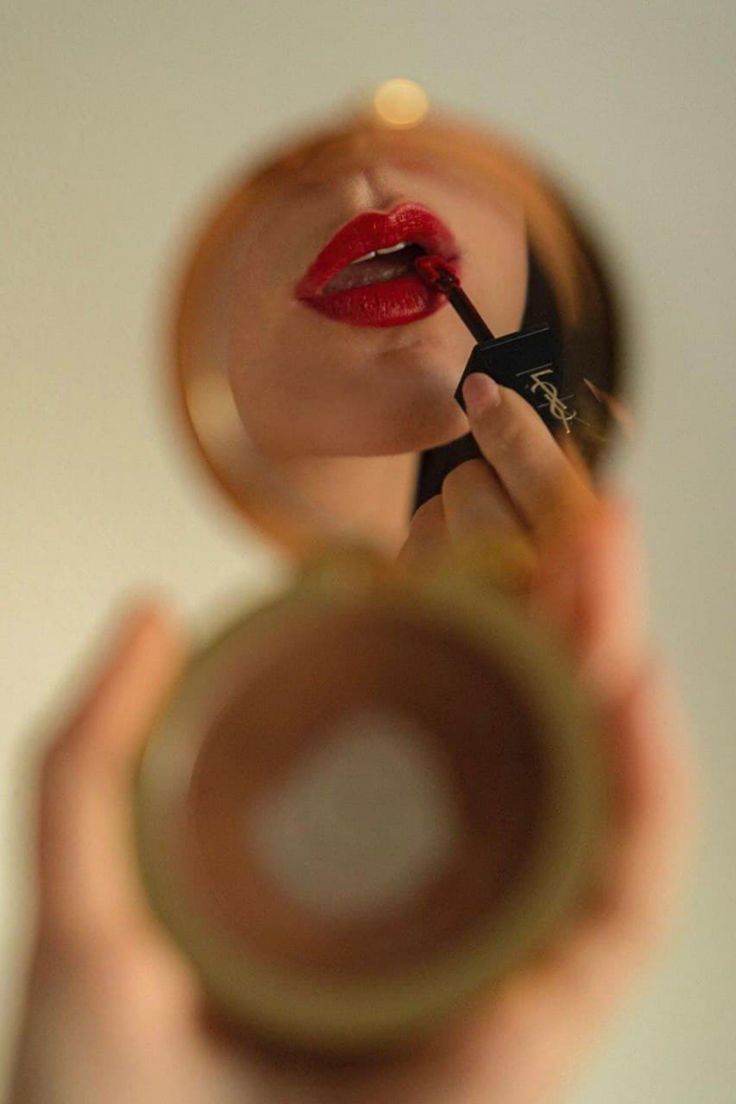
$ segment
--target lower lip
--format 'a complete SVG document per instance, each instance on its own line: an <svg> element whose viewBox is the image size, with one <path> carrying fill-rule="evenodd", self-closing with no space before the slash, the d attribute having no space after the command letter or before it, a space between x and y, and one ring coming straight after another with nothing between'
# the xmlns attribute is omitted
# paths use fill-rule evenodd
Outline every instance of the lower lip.
<svg viewBox="0 0 736 1104"><path fill-rule="evenodd" d="M387 327L407 324L428 317L445 305L446 299L442 293L428 286L417 276L412 273L408 273L392 280L358 287L324 296L309 297L302 300L305 305L332 320L356 326L377 327Z"/></svg>

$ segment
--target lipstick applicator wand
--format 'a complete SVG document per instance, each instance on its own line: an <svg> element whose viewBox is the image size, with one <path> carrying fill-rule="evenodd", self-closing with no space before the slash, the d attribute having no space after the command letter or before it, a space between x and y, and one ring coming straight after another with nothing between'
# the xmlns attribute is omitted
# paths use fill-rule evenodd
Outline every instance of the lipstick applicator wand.
<svg viewBox="0 0 736 1104"><path fill-rule="evenodd" d="M553 434L561 429L567 434L578 413L567 403L575 396L563 394L563 380L556 354L556 342L548 324L496 338L462 288L458 277L449 263L440 255L424 254L415 259L413 264L418 276L431 288L444 294L477 343L471 354L454 395L457 402L465 413L462 387L467 376L475 372L484 373L501 385L514 389L536 410Z"/></svg>
<svg viewBox="0 0 736 1104"><path fill-rule="evenodd" d="M445 260L438 256L425 254L414 260L414 266L418 273L427 284L443 292L467 328L478 343L495 340L494 335L460 285L459 279Z"/></svg>

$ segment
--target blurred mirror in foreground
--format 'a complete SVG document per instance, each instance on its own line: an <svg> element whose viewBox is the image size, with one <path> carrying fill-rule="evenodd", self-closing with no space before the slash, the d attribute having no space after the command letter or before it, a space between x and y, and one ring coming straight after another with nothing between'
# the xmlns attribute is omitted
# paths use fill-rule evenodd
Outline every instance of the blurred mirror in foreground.
<svg viewBox="0 0 736 1104"><path fill-rule="evenodd" d="M340 557L320 571L307 571L277 602L240 617L195 657L150 735L138 772L136 795L138 855L153 908L195 967L214 1009L245 1037L318 1057L376 1055L426 1042L460 1016L477 1015L477 1003L548 945L588 898L599 872L610 802L596 707L577 684L556 639L526 618L508 596L457 575L364 577Z"/></svg>
<svg viewBox="0 0 736 1104"><path fill-rule="evenodd" d="M442 291L421 277L417 260L434 256L447 265L492 337L545 331L528 367L514 362L518 385L552 428L594 466L606 448L621 386L620 340L614 300L596 251L562 195L524 154L479 126L429 111L423 91L409 82L389 82L378 90L371 106L295 139L244 171L195 228L195 245L175 301L175 391L188 428L204 462L233 503L269 536L298 556L346 532L392 553L403 544L414 509L440 490L444 474L473 453L467 419L453 396L477 341Z"/></svg>

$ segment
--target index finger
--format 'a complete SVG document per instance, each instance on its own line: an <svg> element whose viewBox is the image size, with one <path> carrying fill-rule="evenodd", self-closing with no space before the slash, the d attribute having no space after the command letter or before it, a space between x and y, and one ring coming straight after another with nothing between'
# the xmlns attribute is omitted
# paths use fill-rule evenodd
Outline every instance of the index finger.
<svg viewBox="0 0 736 1104"><path fill-rule="evenodd" d="M494 469L516 508L535 533L543 536L591 509L596 501L590 481L572 462L551 434L535 410L519 395L481 373L472 373L465 381L463 392L472 433L485 457Z"/></svg>

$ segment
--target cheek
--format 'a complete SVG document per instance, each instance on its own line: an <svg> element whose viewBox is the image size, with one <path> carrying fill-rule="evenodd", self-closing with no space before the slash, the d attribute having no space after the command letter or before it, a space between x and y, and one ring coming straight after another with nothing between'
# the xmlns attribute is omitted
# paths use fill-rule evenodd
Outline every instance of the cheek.
<svg viewBox="0 0 736 1104"><path fill-rule="evenodd" d="M519 234L497 232L485 247L480 243L466 262L462 285L496 336L502 336L520 329L526 303L528 278L528 265L526 239Z"/></svg>
<svg viewBox="0 0 736 1104"><path fill-rule="evenodd" d="M314 325L305 309L291 300L279 302L279 297L253 287L249 313L240 315L232 329L228 352L228 373L232 391L241 420L253 443L266 454L280 456L320 453L350 452L346 417L352 407L352 422L355 429L357 413L366 398L355 394L356 350L350 340L332 341Z"/></svg>
<svg viewBox="0 0 736 1104"><path fill-rule="evenodd" d="M224 350L228 379L244 426L255 441L277 429L278 411L288 400L294 385L295 350L300 348L300 343L290 331L289 318L290 297L283 287L274 286L268 278L258 279L255 275L259 270L257 265L249 266L241 272L235 285L234 304Z"/></svg>
<svg viewBox="0 0 736 1104"><path fill-rule="evenodd" d="M228 357L229 378L241 421L254 444L269 455L378 455L422 450L450 440L468 431L465 419L452 396L472 347L472 340L448 308L419 324L391 331L356 328L328 321L293 300L277 305L278 297L244 280L241 295L249 299L250 309L239 314L232 328Z"/></svg>
<svg viewBox="0 0 736 1104"><path fill-rule="evenodd" d="M487 309L491 327L498 337L520 329L526 304L528 277L528 263L526 247L522 251L517 248L509 250L504 260L503 267L495 270L493 284L493 301L488 303Z"/></svg>

